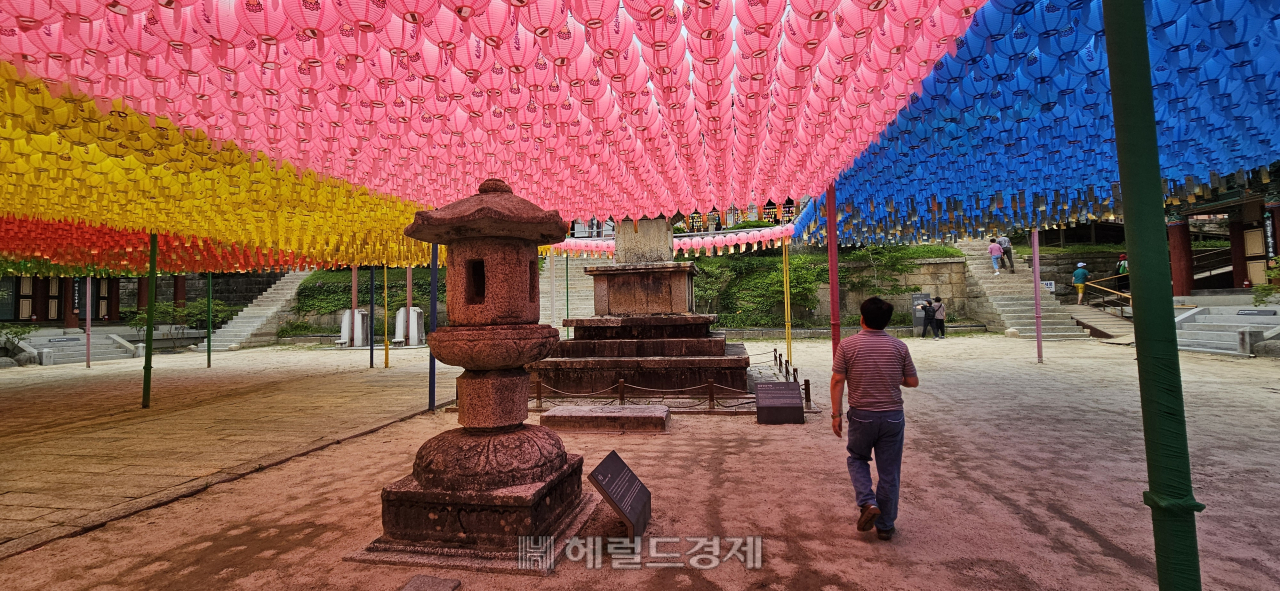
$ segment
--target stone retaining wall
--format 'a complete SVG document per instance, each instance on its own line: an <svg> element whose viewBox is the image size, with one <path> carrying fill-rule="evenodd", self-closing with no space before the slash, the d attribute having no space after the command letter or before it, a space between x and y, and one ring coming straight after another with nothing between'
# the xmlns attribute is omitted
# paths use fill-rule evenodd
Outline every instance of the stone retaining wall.
<svg viewBox="0 0 1280 591"><path fill-rule="evenodd" d="M923 292L935 297L942 297L949 314L954 314L958 317L966 317L968 302L965 257L918 260L920 266L915 271L897 277L902 285L913 285L919 287L918 292ZM868 296L864 293L847 291L842 295L841 316L856 314L860 305ZM825 318L830 318L830 296L829 283L820 283L817 289L819 304L813 315ZM883 298L895 306L895 311L907 311L910 307L911 298L909 294ZM846 267L856 266L848 263L841 263Z"/></svg>

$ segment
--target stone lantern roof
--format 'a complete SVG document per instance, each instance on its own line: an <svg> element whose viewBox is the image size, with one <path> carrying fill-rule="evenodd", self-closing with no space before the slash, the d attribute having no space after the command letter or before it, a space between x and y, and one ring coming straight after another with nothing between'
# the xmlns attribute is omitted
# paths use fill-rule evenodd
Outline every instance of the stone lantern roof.
<svg viewBox="0 0 1280 591"><path fill-rule="evenodd" d="M522 198L514 195L510 186L500 179L487 179L479 186L478 193L435 210L417 212L414 222L404 231L406 236L425 242L448 244L459 239L478 238L517 238L531 241L538 245L556 244L564 240L569 226L555 210L547 211Z"/></svg>

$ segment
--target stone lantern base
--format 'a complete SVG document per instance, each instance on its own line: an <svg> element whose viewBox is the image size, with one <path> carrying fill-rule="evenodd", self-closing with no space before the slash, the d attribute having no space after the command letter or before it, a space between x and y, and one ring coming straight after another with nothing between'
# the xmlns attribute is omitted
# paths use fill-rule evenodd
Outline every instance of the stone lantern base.
<svg viewBox="0 0 1280 591"><path fill-rule="evenodd" d="M383 535L347 560L380 564L431 566L497 572L549 574L548 568L520 568L518 553L521 538L553 537L556 541L554 552L558 555L569 538L581 529L600 500L596 494L582 488L582 456L564 453L557 435L543 426L521 425L496 429L454 429L433 437L420 449L413 473L383 488L381 496Z"/></svg>

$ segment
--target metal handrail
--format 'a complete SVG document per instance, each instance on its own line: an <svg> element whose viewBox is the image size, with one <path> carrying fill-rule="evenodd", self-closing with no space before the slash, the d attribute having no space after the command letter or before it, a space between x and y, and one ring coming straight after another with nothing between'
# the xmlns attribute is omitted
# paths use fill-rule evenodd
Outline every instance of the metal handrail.
<svg viewBox="0 0 1280 591"><path fill-rule="evenodd" d="M1091 305L1091 297L1090 288L1097 291L1102 292L1101 297L1101 301L1104 306L1109 299L1119 299L1124 306L1132 307L1132 295L1105 287L1099 284L1106 281L1113 281L1117 280L1121 277L1127 277L1129 273L1124 273L1092 281L1085 282L1085 305Z"/></svg>

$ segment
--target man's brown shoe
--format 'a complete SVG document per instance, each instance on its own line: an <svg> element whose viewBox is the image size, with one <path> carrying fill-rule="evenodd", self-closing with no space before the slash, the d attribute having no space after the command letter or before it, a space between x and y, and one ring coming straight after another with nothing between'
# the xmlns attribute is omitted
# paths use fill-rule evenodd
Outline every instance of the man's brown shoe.
<svg viewBox="0 0 1280 591"><path fill-rule="evenodd" d="M880 509L876 505L869 504L861 506L861 513L857 523L857 530L862 532L869 531L873 528L873 524L875 520L881 513Z"/></svg>
<svg viewBox="0 0 1280 591"><path fill-rule="evenodd" d="M885 541L890 541L896 532L896 528L891 528L886 530L882 530L876 527L877 535L878 539Z"/></svg>

